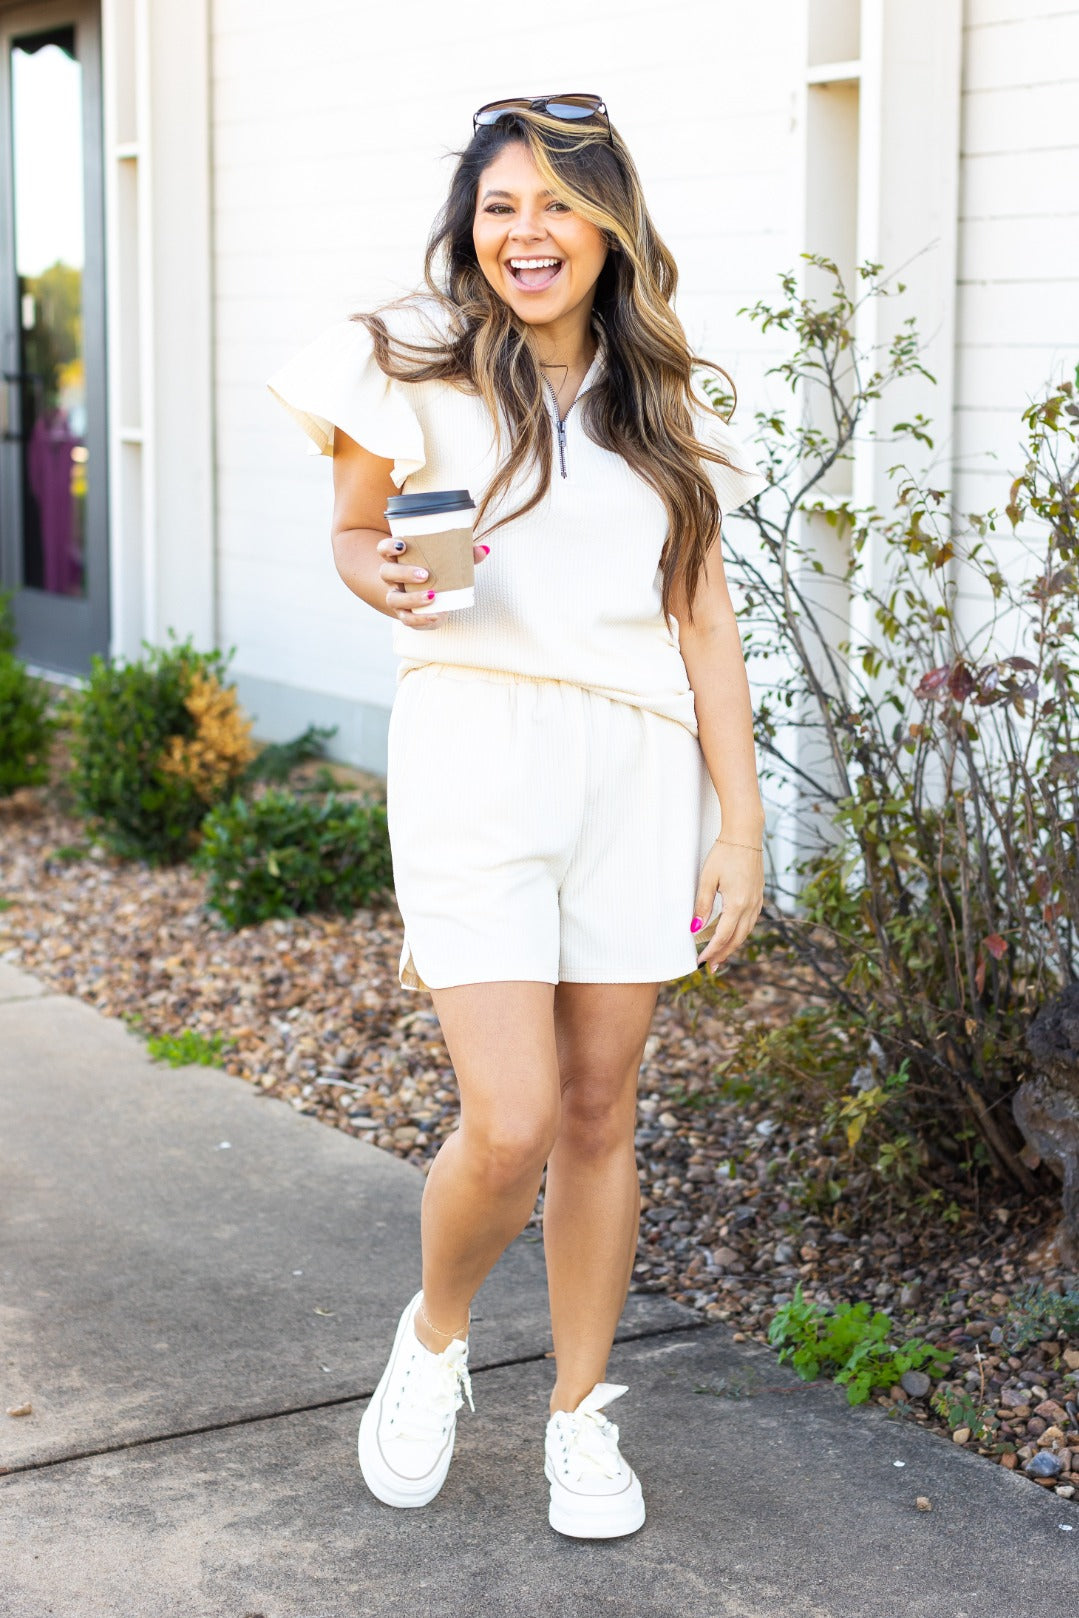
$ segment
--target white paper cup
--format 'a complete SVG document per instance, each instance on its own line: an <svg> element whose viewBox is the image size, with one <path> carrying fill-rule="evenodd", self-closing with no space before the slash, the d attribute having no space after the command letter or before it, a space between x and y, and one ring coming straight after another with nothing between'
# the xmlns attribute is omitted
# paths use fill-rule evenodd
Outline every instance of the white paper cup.
<svg viewBox="0 0 1079 1618"><path fill-rule="evenodd" d="M448 490L389 497L385 513L393 538L407 541L407 551L402 559L409 565L425 566L428 571L427 588L435 591L434 598L412 608L417 615L431 616L472 606L474 602L473 500L467 490Z"/></svg>

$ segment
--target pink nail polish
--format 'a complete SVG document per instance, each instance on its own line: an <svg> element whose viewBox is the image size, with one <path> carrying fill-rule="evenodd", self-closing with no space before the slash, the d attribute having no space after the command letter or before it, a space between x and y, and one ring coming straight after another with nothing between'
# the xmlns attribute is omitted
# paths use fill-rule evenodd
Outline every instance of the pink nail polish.
<svg viewBox="0 0 1079 1618"><path fill-rule="evenodd" d="M694 933L698 932L703 926L703 922L701 918L694 916L691 923L691 932Z"/></svg>
<svg viewBox="0 0 1079 1618"><path fill-rule="evenodd" d="M427 599L430 600L434 598L435 594L435 590L430 590L426 593L427 595Z"/></svg>
<svg viewBox="0 0 1079 1618"><path fill-rule="evenodd" d="M480 547L483 551L486 556L490 553L490 546L483 544Z"/></svg>

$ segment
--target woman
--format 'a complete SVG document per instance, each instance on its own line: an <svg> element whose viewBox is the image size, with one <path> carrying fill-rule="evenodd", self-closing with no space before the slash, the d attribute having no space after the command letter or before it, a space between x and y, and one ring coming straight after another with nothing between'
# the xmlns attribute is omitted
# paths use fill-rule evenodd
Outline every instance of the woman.
<svg viewBox="0 0 1079 1618"><path fill-rule="evenodd" d="M396 893L405 927L400 982L430 991L460 1087L461 1121L431 1164L422 1204L422 1289L405 1307L387 1367L360 1424L359 1459L369 1488L389 1505L422 1506L439 1492L451 1461L457 1411L471 1394L467 1364L470 1301L495 1261L531 1216L545 1168L544 1235L556 1369L544 1453L552 1527L579 1539L628 1535L645 1521L641 1488L602 1409L627 1390L602 1380L633 1268L640 1208L634 1142L637 1073L661 983L725 963L752 930L763 903L763 812L756 775L748 680L718 544L720 517L765 486L720 417L690 391L692 356L671 305L677 269L650 221L634 165L597 96L504 101L479 110L427 250L426 293L332 327L273 378L270 387L334 464L334 561L350 590L395 621L394 648L401 658L390 724L387 793ZM468 488L478 495L475 607L430 618L419 614L433 592L383 518L387 499L407 482L408 492Z"/></svg>

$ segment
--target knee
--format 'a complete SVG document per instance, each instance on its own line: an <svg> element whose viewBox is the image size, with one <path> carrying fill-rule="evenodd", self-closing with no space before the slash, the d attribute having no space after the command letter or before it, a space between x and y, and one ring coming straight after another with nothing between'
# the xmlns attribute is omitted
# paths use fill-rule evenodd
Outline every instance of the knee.
<svg viewBox="0 0 1079 1618"><path fill-rule="evenodd" d="M471 1125L466 1132L470 1153L487 1189L496 1195L537 1186L558 1130L557 1118L543 1116L534 1118L511 1118L487 1121L480 1125Z"/></svg>
<svg viewBox="0 0 1079 1618"><path fill-rule="evenodd" d="M564 1087L559 1141L566 1144L578 1157L600 1160L627 1148L632 1149L636 1109L636 1085L623 1075L591 1074L572 1078Z"/></svg>

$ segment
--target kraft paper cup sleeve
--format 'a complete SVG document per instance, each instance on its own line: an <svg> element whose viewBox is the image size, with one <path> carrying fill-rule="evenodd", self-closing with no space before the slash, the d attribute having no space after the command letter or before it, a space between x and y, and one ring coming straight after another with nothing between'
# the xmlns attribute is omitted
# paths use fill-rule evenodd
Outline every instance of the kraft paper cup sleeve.
<svg viewBox="0 0 1079 1618"><path fill-rule="evenodd" d="M421 535L409 538L408 549L416 563L427 568L429 575L427 585L440 593L469 588L474 585L475 574L472 529L459 528L436 534Z"/></svg>

